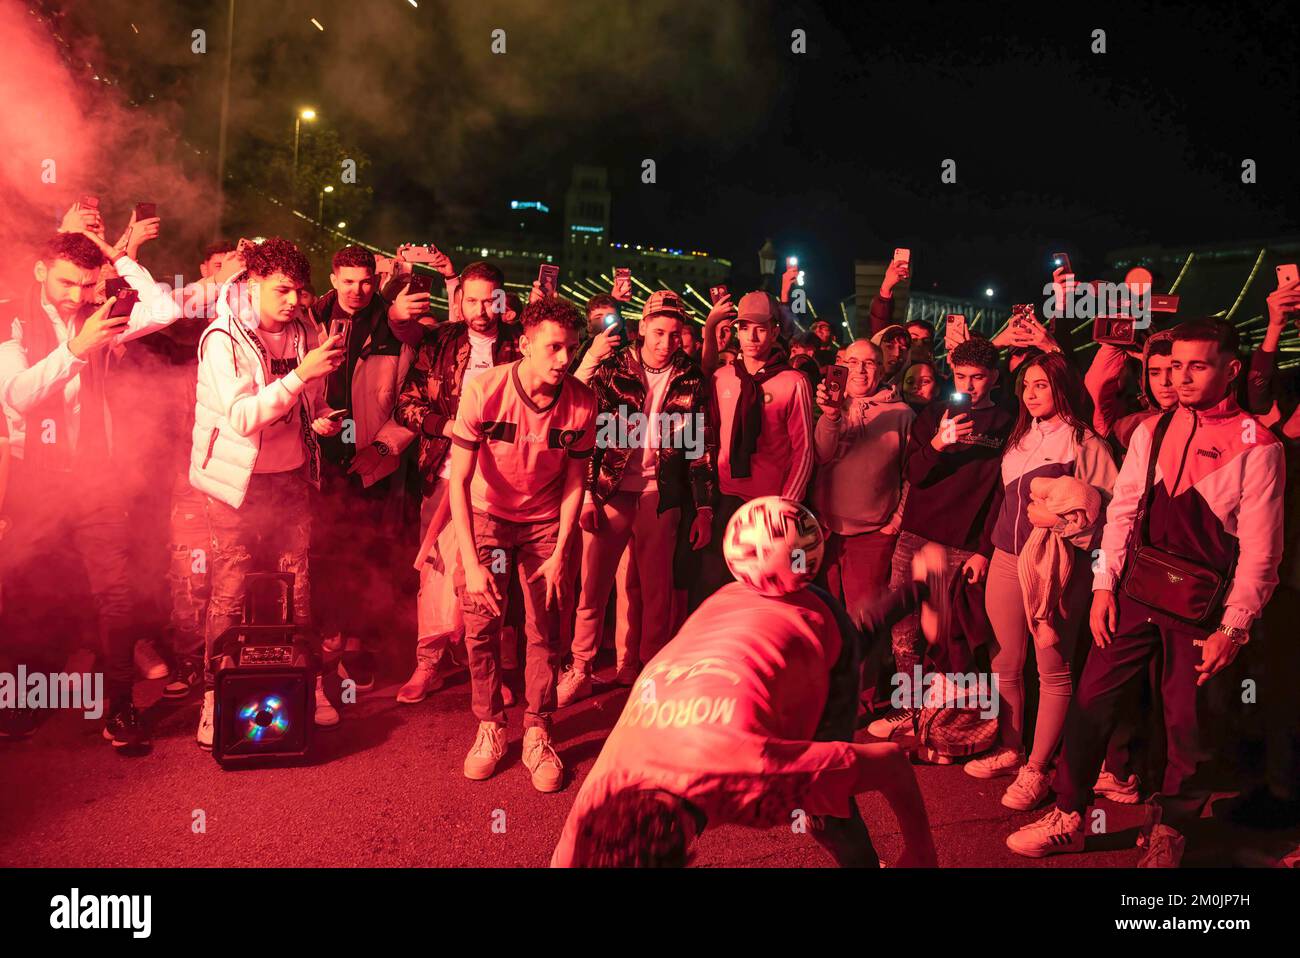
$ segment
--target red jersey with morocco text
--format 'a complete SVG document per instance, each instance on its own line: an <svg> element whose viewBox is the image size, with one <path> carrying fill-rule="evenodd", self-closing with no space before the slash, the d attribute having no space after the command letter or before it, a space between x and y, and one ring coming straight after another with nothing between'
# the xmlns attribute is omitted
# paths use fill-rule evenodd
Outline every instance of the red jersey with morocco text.
<svg viewBox="0 0 1300 958"><path fill-rule="evenodd" d="M585 814L624 788L659 788L690 801L704 812L711 826L727 823L766 827L790 823L797 808L807 815L847 815L853 792L855 756L848 742L812 742L825 708L830 672L841 652L842 639L836 619L825 603L808 591L777 597L761 596L740 583L728 584L704 602L669 644L645 666L574 803L551 862L554 867L570 867L579 823Z"/></svg>
<svg viewBox="0 0 1300 958"><path fill-rule="evenodd" d="M479 450L471 488L471 500L474 509L508 521L527 523L555 520L559 515L568 461L591 456L595 443L596 398L590 389L574 377L566 374L555 397L545 407L536 405L523 389L518 372L521 361L493 368L469 383L463 392L451 440L461 447Z"/></svg>

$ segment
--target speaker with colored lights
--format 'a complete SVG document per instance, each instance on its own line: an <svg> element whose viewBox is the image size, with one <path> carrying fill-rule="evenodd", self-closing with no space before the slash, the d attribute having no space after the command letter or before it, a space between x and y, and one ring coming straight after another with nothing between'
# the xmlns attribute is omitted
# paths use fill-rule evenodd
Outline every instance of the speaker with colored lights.
<svg viewBox="0 0 1300 958"><path fill-rule="evenodd" d="M229 628L217 641L214 665L215 701L213 757L224 768L291 763L306 756L312 743L316 671L310 647L297 636L292 609L293 573L256 573L245 576L244 624ZM267 596L267 586L278 587L278 622L268 624L260 621L259 606Z"/></svg>

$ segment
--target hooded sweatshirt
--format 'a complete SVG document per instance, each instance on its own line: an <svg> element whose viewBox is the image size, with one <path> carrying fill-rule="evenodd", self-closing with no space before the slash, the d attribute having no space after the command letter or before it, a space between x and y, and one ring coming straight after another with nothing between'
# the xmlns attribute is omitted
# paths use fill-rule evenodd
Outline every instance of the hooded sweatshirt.
<svg viewBox="0 0 1300 958"><path fill-rule="evenodd" d="M816 512L834 532L847 536L877 531L894 521L902 500L902 457L915 416L911 409L898 399L895 391L888 387L869 397L848 400L838 420L824 414L818 419L814 433L815 457L818 467L812 501Z"/></svg>

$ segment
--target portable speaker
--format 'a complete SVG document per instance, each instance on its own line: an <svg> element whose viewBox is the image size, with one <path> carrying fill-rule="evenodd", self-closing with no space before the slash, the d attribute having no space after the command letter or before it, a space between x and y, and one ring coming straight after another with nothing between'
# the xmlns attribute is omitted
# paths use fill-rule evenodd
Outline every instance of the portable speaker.
<svg viewBox="0 0 1300 958"><path fill-rule="evenodd" d="M215 699L213 758L224 768L293 762L306 756L312 743L316 670L310 648L297 637L292 615L293 573L256 573L245 576L245 624L229 628L217 641L217 659L214 663ZM256 622L260 587L270 585L281 587L279 623L265 624Z"/></svg>

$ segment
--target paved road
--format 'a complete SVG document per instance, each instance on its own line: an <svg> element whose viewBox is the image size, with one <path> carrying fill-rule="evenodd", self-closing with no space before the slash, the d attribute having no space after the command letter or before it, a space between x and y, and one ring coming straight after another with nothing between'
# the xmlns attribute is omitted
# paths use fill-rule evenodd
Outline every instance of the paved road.
<svg viewBox="0 0 1300 958"><path fill-rule="evenodd" d="M554 732L573 780L561 794L536 794L519 759L519 709L512 709L511 748L496 777L481 784L464 779L460 765L474 734L467 679L463 670L442 690L416 706L395 703L396 676L345 709L342 726L320 736L316 763L303 767L225 773L194 744L198 697L178 705L157 699L161 682L137 686L138 701L153 703L154 745L149 755L125 760L101 739L99 726L73 714L59 714L45 722L29 741L0 742L0 866L540 866L547 863L576 789L598 754L604 732L614 722L628 692L611 687L558 715ZM918 773L932 821L941 865L1010 867L1131 866L1139 856L1131 843L1142 814L1136 808L1105 804L1113 837L1100 840L1097 853L1035 862L1012 855L1003 844L1007 832L1043 813L1011 813L998 803L1007 780L976 781L957 767L921 767ZM758 830L723 826L702 836L697 861L702 866L824 866L830 860L809 838L786 829ZM878 796L864 796L861 809L886 861L901 849L892 815ZM505 834L491 829L496 810L505 812ZM192 827L198 808L206 814L206 833Z"/></svg>

